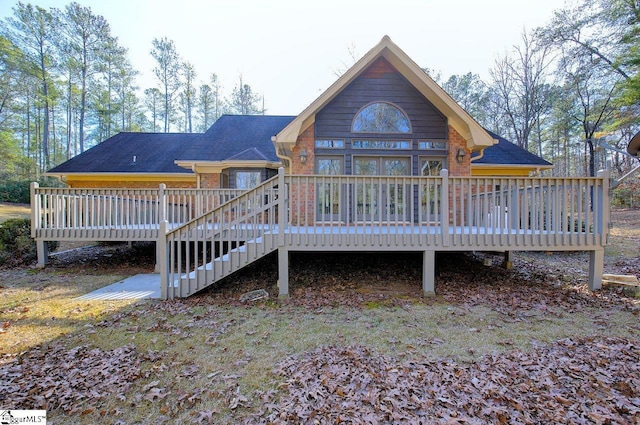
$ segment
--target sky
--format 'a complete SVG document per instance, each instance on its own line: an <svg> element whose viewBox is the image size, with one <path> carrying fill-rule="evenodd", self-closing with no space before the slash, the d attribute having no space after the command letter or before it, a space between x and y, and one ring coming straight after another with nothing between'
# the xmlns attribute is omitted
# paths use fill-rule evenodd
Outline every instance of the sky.
<svg viewBox="0 0 640 425"><path fill-rule="evenodd" d="M268 115L297 115L337 79L337 74L353 63L349 50L354 49L358 59L387 35L419 65L440 72L444 78L454 74L476 73L486 80L496 59L520 43L522 32L544 25L551 19L553 11L563 6L563 0L316 0L312 2L301 0L77 0L81 5L90 7L94 13L105 17L122 46L128 48L130 61L140 73L136 82L141 90L158 85L153 75L154 61L150 54L152 39L166 37L174 41L182 59L195 65L199 80L207 82L211 73L216 73L222 85L223 93L229 95L242 74L243 82L263 97ZM53 0L22 0L43 7L63 8L71 1ZM17 0L0 0L0 18L10 17Z"/></svg>

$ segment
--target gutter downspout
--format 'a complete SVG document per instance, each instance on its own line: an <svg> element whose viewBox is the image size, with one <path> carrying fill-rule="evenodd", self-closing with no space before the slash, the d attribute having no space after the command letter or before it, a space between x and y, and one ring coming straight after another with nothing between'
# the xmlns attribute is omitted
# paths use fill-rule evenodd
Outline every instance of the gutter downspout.
<svg viewBox="0 0 640 425"><path fill-rule="evenodd" d="M479 153L478 156L470 158L470 162L473 162L482 158L484 154L484 152L486 148L482 148Z"/></svg>
<svg viewBox="0 0 640 425"><path fill-rule="evenodd" d="M271 139L272 143L274 143L275 151L278 158L279 158L283 161L283 165L286 165L286 169L290 169L292 161L292 158L282 153L281 152L277 140L276 136L272 136Z"/></svg>

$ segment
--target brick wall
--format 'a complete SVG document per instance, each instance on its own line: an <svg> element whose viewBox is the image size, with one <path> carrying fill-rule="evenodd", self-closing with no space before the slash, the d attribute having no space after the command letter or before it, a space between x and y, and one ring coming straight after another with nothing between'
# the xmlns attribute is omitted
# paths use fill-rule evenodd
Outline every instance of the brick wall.
<svg viewBox="0 0 640 425"><path fill-rule="evenodd" d="M293 183L290 187L290 192L291 220L293 224L300 225L313 225L315 188L313 184ZM293 148L291 158L291 173L295 175L299 174L304 175L311 175L314 173L315 161L314 149L315 145L315 131L313 123L298 136L296 146ZM307 160L303 165L300 161L300 150L305 149L307 153Z"/></svg>
<svg viewBox="0 0 640 425"><path fill-rule="evenodd" d="M315 137L314 125L312 124L299 135L295 146L292 151L291 158L291 174L314 174L314 168L315 157L314 153ZM300 163L300 153L303 148L307 153L307 159L305 164Z"/></svg>
<svg viewBox="0 0 640 425"><path fill-rule="evenodd" d="M203 189L217 189L221 188L221 173L208 173L206 174L200 174L200 187Z"/></svg>
<svg viewBox="0 0 640 425"><path fill-rule="evenodd" d="M450 176L470 176L470 160L471 156L469 151L467 148L467 141L449 124L449 149L448 168ZM460 148L464 149L466 153L463 161L460 165L456 159L457 152Z"/></svg>

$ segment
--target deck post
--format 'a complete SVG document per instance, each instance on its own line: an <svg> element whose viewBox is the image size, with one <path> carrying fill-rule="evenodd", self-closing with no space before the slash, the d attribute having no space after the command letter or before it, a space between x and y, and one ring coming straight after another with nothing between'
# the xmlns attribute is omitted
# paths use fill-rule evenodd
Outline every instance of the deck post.
<svg viewBox="0 0 640 425"><path fill-rule="evenodd" d="M594 291L602 288L602 279L604 260L604 247L600 247L590 252L589 269L589 278L588 282L589 290Z"/></svg>
<svg viewBox="0 0 640 425"><path fill-rule="evenodd" d="M168 221L164 220L160 222L159 234L156 243L156 272L160 272L161 295L161 299L167 300L169 295L168 293L169 267L167 244Z"/></svg>
<svg viewBox="0 0 640 425"><path fill-rule="evenodd" d="M32 182L30 186L31 210L31 237L36 239L37 262L36 267L39 268L44 268L48 263L48 247L46 241L37 238L37 230L40 226L41 214L41 208L40 197L35 193L39 186L38 182Z"/></svg>
<svg viewBox="0 0 640 425"><path fill-rule="evenodd" d="M160 224L163 220L167 220L167 210L168 208L166 194L166 186L163 182L159 185L158 200L158 209L159 207L158 215L158 221Z"/></svg>
<svg viewBox="0 0 640 425"><path fill-rule="evenodd" d="M446 169L441 169L440 175L442 179L441 190L441 212L440 223L442 235L442 245L446 247L449 246L449 237L450 209L449 200L450 196L449 191L449 171Z"/></svg>
<svg viewBox="0 0 640 425"><path fill-rule="evenodd" d="M289 252L286 248L280 247L278 250L278 280L279 298L288 298L289 294Z"/></svg>
<svg viewBox="0 0 640 425"><path fill-rule="evenodd" d="M36 182L32 182L30 186L31 212L31 237L34 238L36 237L36 229L39 228L41 212L40 201L39 203L40 198L36 194L36 189L39 188L39 184Z"/></svg>
<svg viewBox="0 0 640 425"><path fill-rule="evenodd" d="M277 219L278 231L278 246L283 247L285 243L285 224L287 221L287 198L288 194L286 189L285 180L285 171L283 167L278 168L278 215Z"/></svg>
<svg viewBox="0 0 640 425"><path fill-rule="evenodd" d="M47 242L41 239L37 239L36 242L37 257L37 261L36 268L44 268L48 263L48 255L49 255Z"/></svg>
<svg viewBox="0 0 640 425"><path fill-rule="evenodd" d="M597 229L594 229L602 238L600 243L605 244L610 230L610 211L609 188L610 171L606 170L601 170L597 172L597 177L602 179L602 184L599 189L598 198L602 204L598 210L597 225Z"/></svg>
<svg viewBox="0 0 640 425"><path fill-rule="evenodd" d="M504 268L509 270L513 269L513 251L505 251L504 253L504 257L502 265Z"/></svg>
<svg viewBox="0 0 640 425"><path fill-rule="evenodd" d="M422 279L423 295L426 297L430 297L435 296L435 251L431 250L423 251L423 275Z"/></svg>
<svg viewBox="0 0 640 425"><path fill-rule="evenodd" d="M163 265L162 263L163 259L163 254L162 249L165 244L164 248L166 251L166 243L163 244L162 241L166 241L167 228L166 224L167 218L167 212L166 185L162 182L159 186L158 195L158 215L159 231L158 238L156 242L156 262L154 270L155 273L161 273ZM163 222L165 226L163 231Z"/></svg>

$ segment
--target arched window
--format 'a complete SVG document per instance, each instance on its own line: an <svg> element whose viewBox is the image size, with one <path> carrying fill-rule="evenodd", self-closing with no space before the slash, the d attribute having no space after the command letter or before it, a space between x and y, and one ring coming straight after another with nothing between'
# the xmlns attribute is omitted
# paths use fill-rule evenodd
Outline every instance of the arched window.
<svg viewBox="0 0 640 425"><path fill-rule="evenodd" d="M411 128L410 123L406 114L396 106L389 103L381 102L376 102L364 106L356 115L352 124L352 132L379 133L411 133Z"/></svg>

